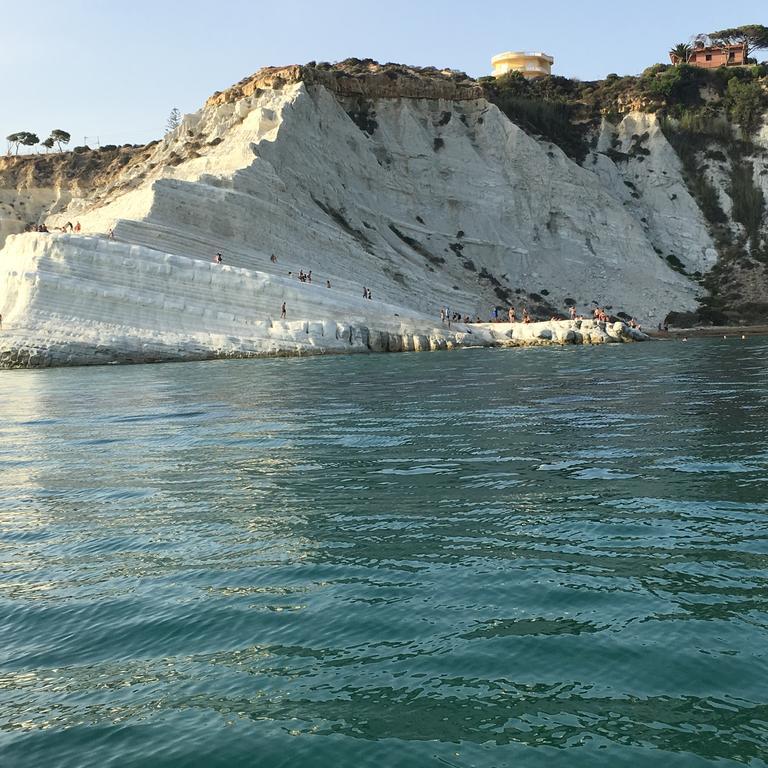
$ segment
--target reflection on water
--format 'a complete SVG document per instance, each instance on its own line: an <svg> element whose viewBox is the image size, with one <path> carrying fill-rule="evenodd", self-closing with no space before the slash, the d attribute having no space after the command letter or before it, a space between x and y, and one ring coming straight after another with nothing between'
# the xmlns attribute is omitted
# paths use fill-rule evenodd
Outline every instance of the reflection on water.
<svg viewBox="0 0 768 768"><path fill-rule="evenodd" d="M0 659L0 755L12 766L552 765L764 765L768 737L767 648L768 343L754 339L553 350L542 349L11 372L0 375L0 625L5 629Z"/></svg>

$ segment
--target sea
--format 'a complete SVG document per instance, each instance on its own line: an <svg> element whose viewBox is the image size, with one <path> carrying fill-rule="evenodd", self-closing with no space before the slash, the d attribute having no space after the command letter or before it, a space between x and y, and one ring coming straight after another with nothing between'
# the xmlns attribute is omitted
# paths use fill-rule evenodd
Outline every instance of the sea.
<svg viewBox="0 0 768 768"><path fill-rule="evenodd" d="M0 372L0 764L4 768L481 767L766 767L768 758L768 339L732 337L619 345L275 359Z"/></svg>

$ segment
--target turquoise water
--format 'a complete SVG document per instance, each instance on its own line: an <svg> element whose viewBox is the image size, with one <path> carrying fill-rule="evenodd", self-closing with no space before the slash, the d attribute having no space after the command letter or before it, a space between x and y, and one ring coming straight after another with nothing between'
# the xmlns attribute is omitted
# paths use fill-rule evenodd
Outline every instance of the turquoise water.
<svg viewBox="0 0 768 768"><path fill-rule="evenodd" d="M0 376L0 762L8 767L238 766L765 766L768 735L768 340L754 338L586 348L499 350L4 372Z"/></svg>

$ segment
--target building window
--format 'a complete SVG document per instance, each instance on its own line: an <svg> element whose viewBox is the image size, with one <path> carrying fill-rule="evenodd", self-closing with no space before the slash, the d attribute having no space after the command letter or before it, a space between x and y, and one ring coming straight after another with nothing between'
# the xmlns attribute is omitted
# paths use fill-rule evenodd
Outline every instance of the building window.
<svg viewBox="0 0 768 768"><path fill-rule="evenodd" d="M706 54L705 56L705 60L707 61L711 61L712 59L712 55L710 54Z"/></svg>

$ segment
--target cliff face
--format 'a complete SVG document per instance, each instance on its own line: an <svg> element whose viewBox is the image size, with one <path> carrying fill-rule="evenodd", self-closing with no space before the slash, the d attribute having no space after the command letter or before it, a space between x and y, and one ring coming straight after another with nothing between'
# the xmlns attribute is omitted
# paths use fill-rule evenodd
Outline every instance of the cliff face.
<svg viewBox="0 0 768 768"><path fill-rule="evenodd" d="M641 224L652 251L672 268L693 278L699 278L716 263L718 251L708 230L706 220L686 185L680 160L665 136L655 115L641 112L629 112L616 124L602 120L593 148L583 165L598 176L603 187L619 200L632 218Z"/></svg>
<svg viewBox="0 0 768 768"><path fill-rule="evenodd" d="M0 368L195 360L265 356L446 350L458 347L620 343L645 340L647 336L621 322L609 323L586 319L526 323L444 323L416 310L352 295L343 288L331 288L257 271L211 263L97 237L31 234L11 237L4 254L16 269L0 274L0 293L4 298L7 323L0 337ZM285 315L278 310L282 301L286 307Z"/></svg>
<svg viewBox="0 0 768 768"><path fill-rule="evenodd" d="M40 224L50 214L64 210L72 199L85 196L95 188L106 186L117 176L146 156L146 147L118 146L93 150L85 148L81 151L36 155L0 157L0 248L8 235L24 231L27 226Z"/></svg>
<svg viewBox="0 0 768 768"><path fill-rule="evenodd" d="M539 307L547 316L573 300L585 312L594 302L656 323L671 308L693 309L696 286L655 253L643 225L629 213L623 199L605 188L598 175L571 162L556 146L534 141L485 100L397 99L362 100L329 92L324 86L300 82L210 107L186 118L180 128L157 146L146 162L123 173L111 192L100 189L51 219L55 225L76 215L88 232L114 230L119 238L169 252L206 258L221 249L235 265L276 271L268 257L275 252L282 270L309 269L358 293L364 284L388 301L415 307L448 305L486 317L490 307L515 302ZM695 269L709 262L708 243L697 242L683 255Z"/></svg>
<svg viewBox="0 0 768 768"><path fill-rule="evenodd" d="M264 292L253 305L254 318L269 322L288 298L303 320L389 322L395 317L423 323L445 307L486 319L491 307L527 306L534 316L547 317L575 303L581 314L598 305L654 326L671 311L693 312L704 289L699 281L718 261L717 245L685 178L685 169L655 116L631 112L618 123L602 123L583 166L573 161L555 144L520 129L482 96L480 86L460 73L353 61L329 69L322 65L264 70L215 97L157 144L89 162L88 171L61 164L58 172L32 174L29 159L8 166L19 191L43 178L38 190L59 190L46 221L51 228L80 220L84 235L103 235L114 228L110 265L87 290L132 297L134 311L121 316L121 328L168 331L138 293L126 293L143 261L165 263L170 256L208 262L216 251ZM111 324L109 303L73 299L56 307L21 288L17 279L6 279L0 303L6 322L48 327ZM24 235L0 253L0 267L12 277L24 269L24 248L40 249L39 239ZM199 335L228 307L218 294L207 307L203 293L195 301ZM160 270L152 282L184 309L188 301L175 290L173 270ZM54 251L56 261L83 258L77 238L64 238ZM299 284L294 277L301 270L313 272L313 285ZM208 269L189 275L191 283L208 280ZM82 275L66 289L73 296L85 283ZM363 285L372 290L373 301L359 302ZM326 280L335 299L328 305Z"/></svg>
<svg viewBox="0 0 768 768"><path fill-rule="evenodd" d="M381 65L370 59L362 60L350 59L334 65L313 64L263 68L225 91L216 93L206 101L206 107L215 107L236 102L244 98L256 95L265 90L278 90L285 86L303 82L306 86L319 85L338 96L374 99L399 98L438 99L457 101L485 98L482 86L460 71L415 67L396 64Z"/></svg>
<svg viewBox="0 0 768 768"><path fill-rule="evenodd" d="M687 274L700 283L701 304L694 313L674 312L669 317L676 323L742 323L768 320L768 284L764 278L768 264L768 122L768 63L706 70L691 66L652 65L638 76L609 75L604 81L584 82L554 76L530 82L516 75L480 79L489 98L531 135L551 139L585 167L595 172L618 199L623 196L628 209L645 227L656 252L681 274ZM695 267L686 255L692 248L705 247L717 263Z"/></svg>

